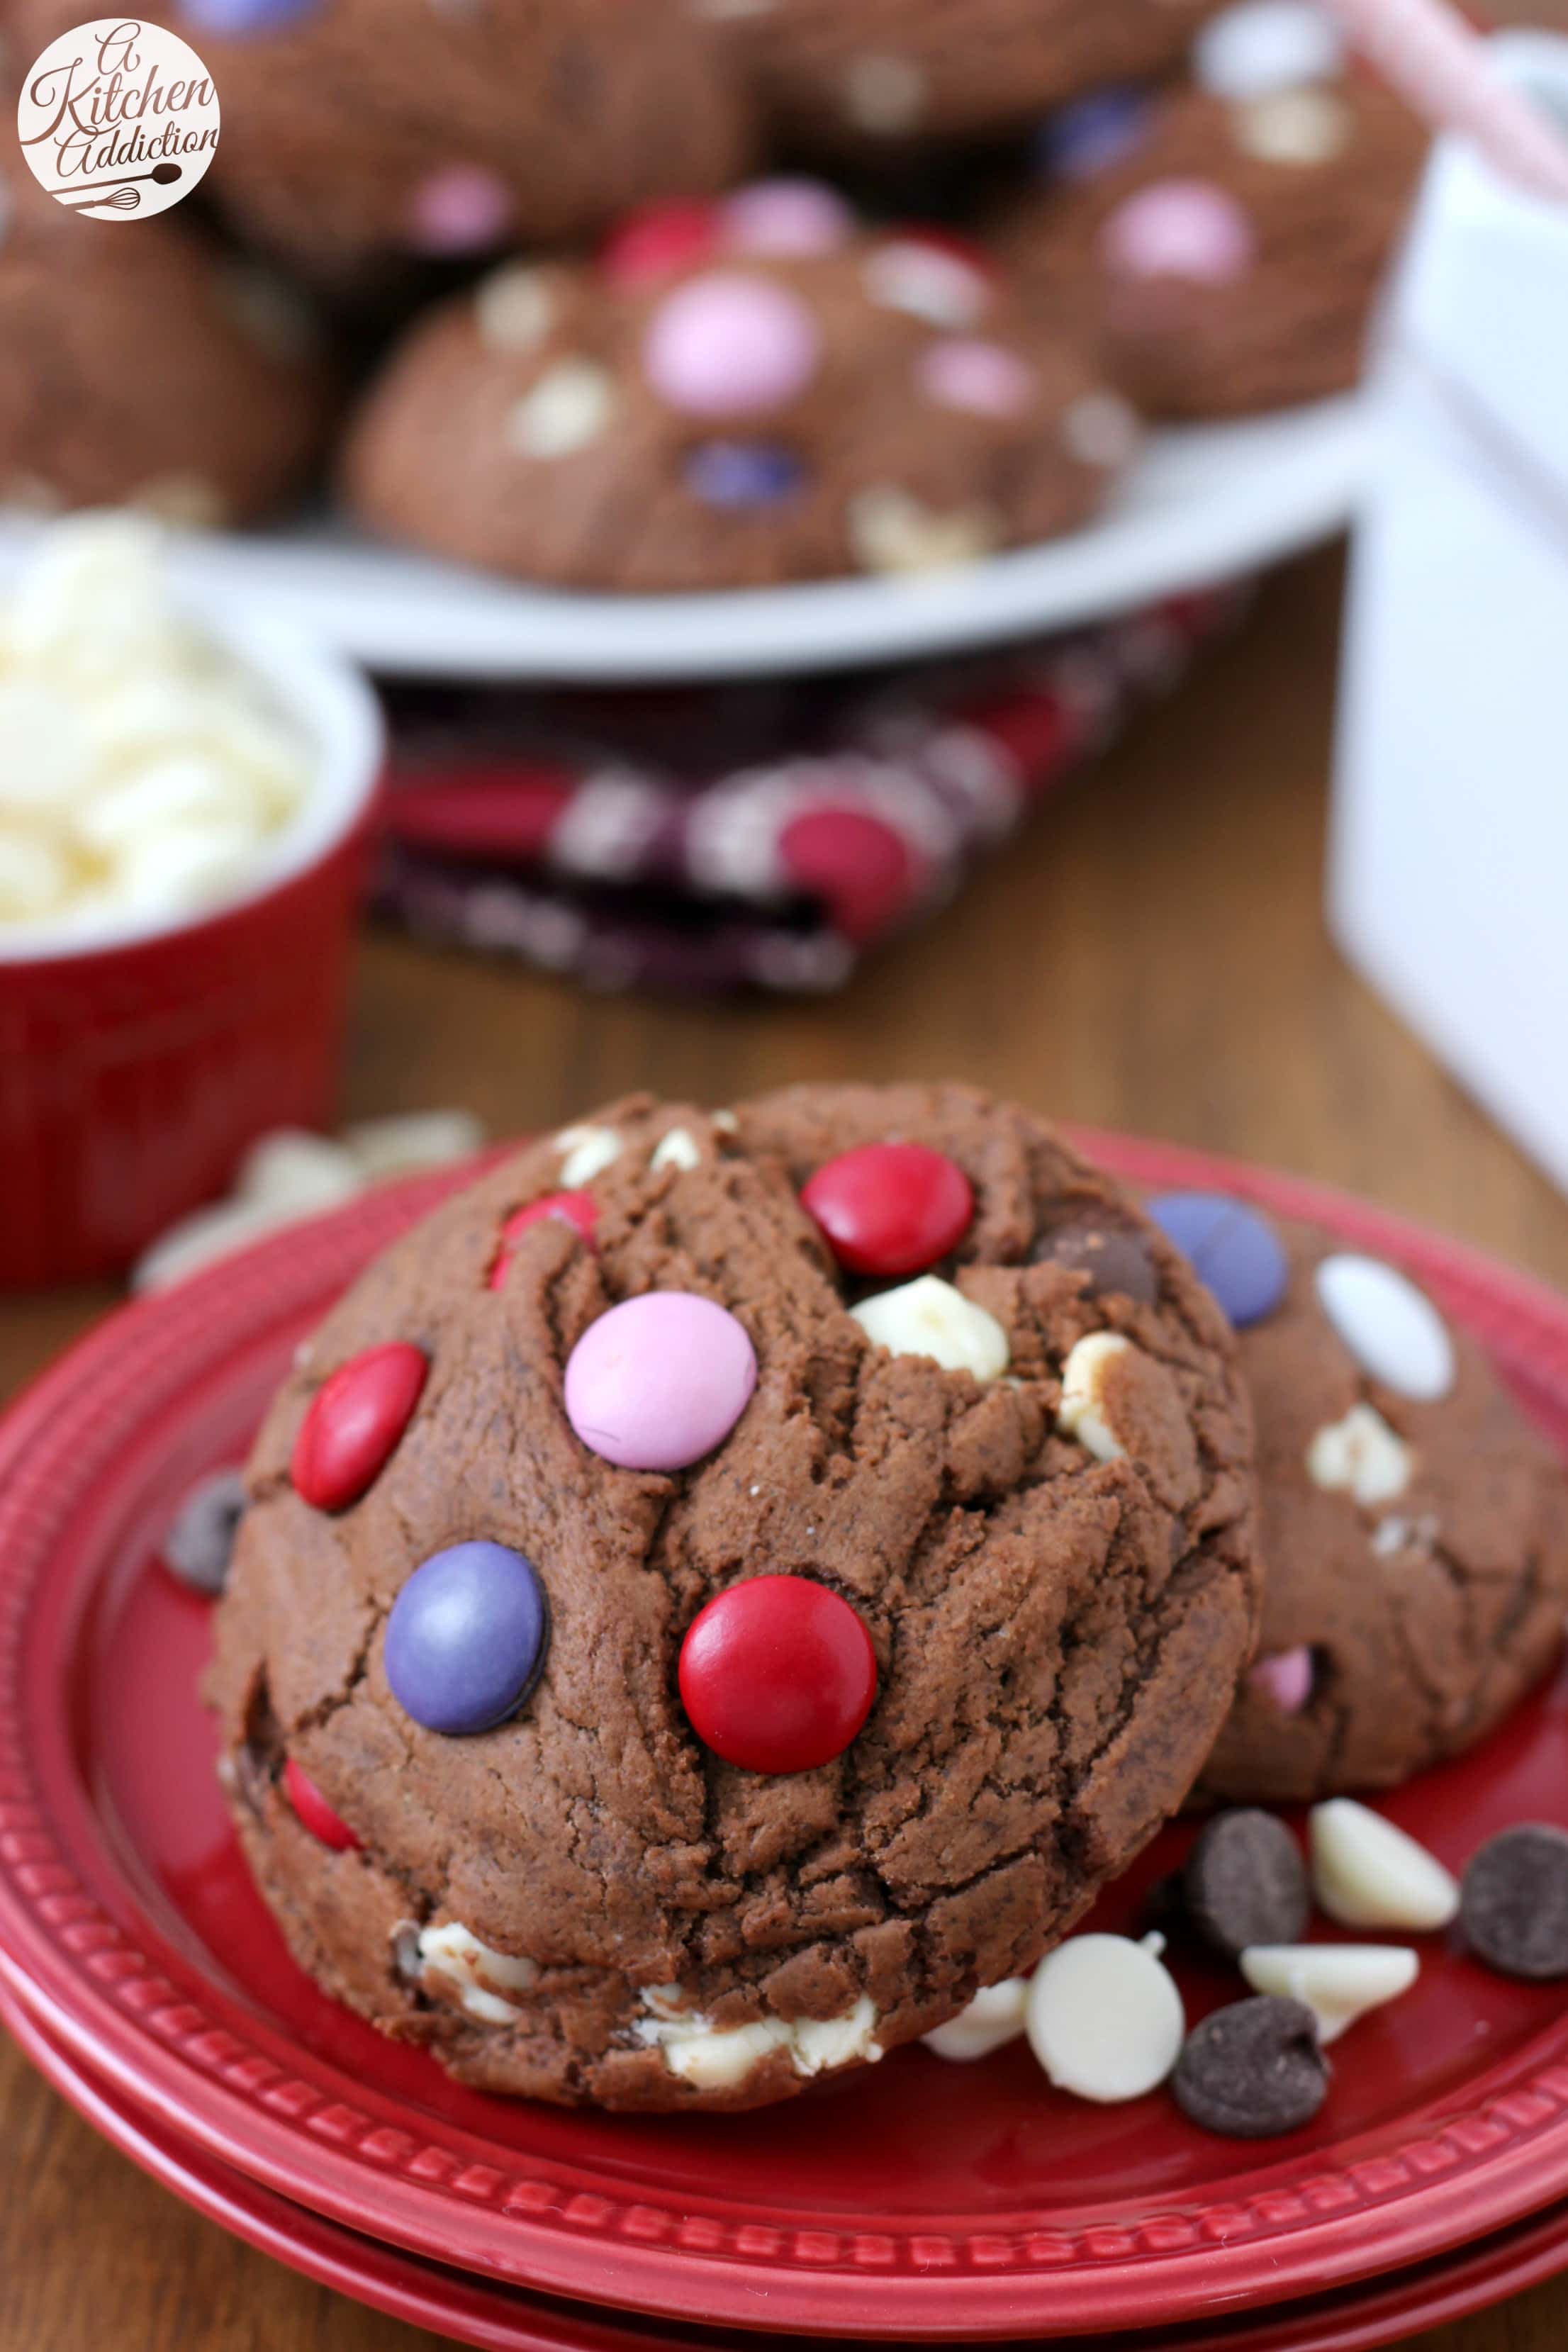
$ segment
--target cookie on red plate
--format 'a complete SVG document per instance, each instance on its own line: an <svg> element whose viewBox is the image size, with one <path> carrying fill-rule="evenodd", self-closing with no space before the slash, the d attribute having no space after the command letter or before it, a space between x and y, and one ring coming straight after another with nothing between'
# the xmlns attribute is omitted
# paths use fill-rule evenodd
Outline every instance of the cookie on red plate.
<svg viewBox="0 0 1568 2352"><path fill-rule="evenodd" d="M1284 407L1350 388L1358 379L1373 299L1407 216L1425 152L1426 132L1401 102L1364 75L1346 69L1326 16L1309 0L1244 0L1207 26L1195 47L1193 84L1164 91L1105 90L1060 113L1040 134L1040 184L1010 205L999 232L1009 258L1042 296L1098 319L1105 361L1116 380L1147 415L1176 418L1218 417Z"/></svg>
<svg viewBox="0 0 1568 2352"><path fill-rule="evenodd" d="M859 572L926 571L1065 531L1092 516L1137 446L1135 418L1070 333L1022 308L984 254L933 232L861 230L831 189L812 181L752 184L710 207L662 207L627 222L595 267L514 263L418 323L370 392L347 444L342 479L359 516L383 533L525 579L626 591L697 590Z"/></svg>
<svg viewBox="0 0 1568 2352"><path fill-rule="evenodd" d="M877 2057L957 2013L977 1990L1030 1968L1183 1801L1224 1717L1256 1632L1250 1434L1229 1333L1208 1292L1115 1185L1026 1114L961 1087L802 1087L714 1116L637 1097L521 1152L393 1246L335 1307L287 1380L258 1441L212 1675L232 1812L258 1884L302 1965L331 1992L485 2089L623 2108L754 2107Z"/></svg>
<svg viewBox="0 0 1568 2352"><path fill-rule="evenodd" d="M1230 1801L1284 1801L1394 1785L1482 1738L1538 1681L1560 1651L1568 1605L1568 1481L1558 1455L1531 1431L1478 1344L1403 1273L1332 1238L1213 1194L1170 1194L1148 1203L1152 1216L1190 1255L1236 1322L1256 1419L1266 1581L1260 1654L1202 1778L1205 1793Z"/></svg>

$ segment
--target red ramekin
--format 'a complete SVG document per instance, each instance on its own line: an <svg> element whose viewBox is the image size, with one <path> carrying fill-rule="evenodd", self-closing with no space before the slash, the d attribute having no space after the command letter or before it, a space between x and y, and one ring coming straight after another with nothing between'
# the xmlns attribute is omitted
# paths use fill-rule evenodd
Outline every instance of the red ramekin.
<svg viewBox="0 0 1568 2352"><path fill-rule="evenodd" d="M60 929L0 935L0 1288L56 1284L121 1269L174 1219L226 1191L246 1146L272 1127L325 1125L333 1107L351 940L384 749L380 707L364 679L336 657L273 626L248 620L215 625L233 653L265 679L317 750L315 772L300 814L279 836L245 895L195 919L127 922L77 938Z"/></svg>

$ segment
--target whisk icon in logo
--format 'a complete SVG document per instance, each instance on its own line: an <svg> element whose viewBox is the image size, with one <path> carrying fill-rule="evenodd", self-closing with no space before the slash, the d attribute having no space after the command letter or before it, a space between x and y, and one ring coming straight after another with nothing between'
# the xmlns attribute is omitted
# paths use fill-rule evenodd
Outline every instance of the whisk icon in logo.
<svg viewBox="0 0 1568 2352"><path fill-rule="evenodd" d="M212 78L196 52L174 33L140 18L113 17L89 21L58 37L37 59L25 79L16 113L23 155L38 184L68 208L101 219L139 219L166 210L191 192L211 163L219 135L219 103Z"/></svg>

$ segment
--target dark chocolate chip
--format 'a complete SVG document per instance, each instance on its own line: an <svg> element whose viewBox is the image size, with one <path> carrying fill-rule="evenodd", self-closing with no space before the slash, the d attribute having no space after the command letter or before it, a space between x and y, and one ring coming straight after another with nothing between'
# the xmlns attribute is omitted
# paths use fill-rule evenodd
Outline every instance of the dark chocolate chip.
<svg viewBox="0 0 1568 2352"><path fill-rule="evenodd" d="M1331 2070L1319 2044L1312 2011L1298 2000L1259 1995L1211 2013L1188 2037L1172 2079L1174 2095L1184 2115L1203 2128L1230 2137L1260 2138L1296 2131L1315 2117L1326 2096Z"/></svg>
<svg viewBox="0 0 1568 2352"><path fill-rule="evenodd" d="M1477 1957L1503 1974L1538 1981L1568 1977L1568 1832L1548 1824L1524 1824L1504 1831L1487 1842L1471 1859L1462 1882L1460 1919L1466 1941Z"/></svg>
<svg viewBox="0 0 1568 2352"><path fill-rule="evenodd" d="M1087 1276L1089 1296L1121 1295L1141 1305L1152 1305L1158 1297L1158 1274L1144 1244L1134 1233L1103 1218L1084 1217L1068 1223L1039 1238L1033 1253L1036 1262L1054 1262Z"/></svg>
<svg viewBox="0 0 1568 2352"><path fill-rule="evenodd" d="M1206 1943L1227 1958L1235 1958L1252 1945L1292 1945L1301 1940L1310 1918L1310 1900L1308 1869L1300 1849L1286 1825L1271 1813L1254 1808L1222 1811L1205 1825L1190 1854L1184 1876L1184 1890L1191 1920Z"/></svg>
<svg viewBox="0 0 1568 2352"><path fill-rule="evenodd" d="M225 1588L239 1523L247 1503L242 1473L226 1470L204 1480L188 1494L164 1541L162 1556L166 1566L180 1581L207 1597L217 1597Z"/></svg>

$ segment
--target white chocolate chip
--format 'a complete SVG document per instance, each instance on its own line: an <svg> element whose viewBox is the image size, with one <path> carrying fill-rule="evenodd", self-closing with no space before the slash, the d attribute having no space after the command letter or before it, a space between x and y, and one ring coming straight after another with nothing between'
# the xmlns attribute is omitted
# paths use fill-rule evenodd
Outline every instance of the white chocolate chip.
<svg viewBox="0 0 1568 2352"><path fill-rule="evenodd" d="M921 68L910 59L896 53L866 52L852 58L846 69L843 87L845 112L858 128L881 135L894 135L910 131L919 123L926 103L926 82Z"/></svg>
<svg viewBox="0 0 1568 2352"><path fill-rule="evenodd" d="M563 1155L559 1176L562 1186L569 1190L584 1186L615 1161L622 1149L622 1138L617 1130L605 1126L577 1125L560 1131L554 1139L554 1149Z"/></svg>
<svg viewBox="0 0 1568 2352"><path fill-rule="evenodd" d="M659 2049L668 2071L703 2089L733 2087L776 2051L787 2051L795 2073L806 2078L862 2058L874 2063L884 2053L873 2039L878 2012L866 1994L843 2016L826 2021L764 2019L734 2029L716 2029L707 2014L678 2009L679 1987L646 1989L641 1999L652 2014L637 2021L634 2031L644 2044Z"/></svg>
<svg viewBox="0 0 1568 2352"><path fill-rule="evenodd" d="M340 1203L362 1191L365 1177L350 1152L327 1137L300 1129L276 1129L261 1137L245 1154L235 1188L239 1201L270 1208L296 1210L302 1213Z"/></svg>
<svg viewBox="0 0 1568 2352"><path fill-rule="evenodd" d="M1244 101L1337 78L1345 59L1342 37L1327 7L1318 0L1242 0L1210 19L1196 35L1192 50L1193 77L1203 89L1221 99Z"/></svg>
<svg viewBox="0 0 1568 2352"><path fill-rule="evenodd" d="M1310 1830L1314 1889L1322 1910L1340 1924L1352 1927L1429 1932L1447 1926L1458 1914L1460 1890L1453 1877L1425 1847L1373 1810L1342 1797L1313 1808Z"/></svg>
<svg viewBox="0 0 1568 2352"><path fill-rule="evenodd" d="M300 1220L298 1208L271 1206L252 1202L226 1201L194 1212L161 1234L132 1268L129 1285L138 1294L164 1288Z"/></svg>
<svg viewBox="0 0 1568 2352"><path fill-rule="evenodd" d="M649 1169L656 1171L669 1167L688 1171L700 1165L701 1156L700 1148L689 1131L678 1126L668 1130L660 1139L650 1159Z"/></svg>
<svg viewBox="0 0 1568 2352"><path fill-rule="evenodd" d="M996 1318L940 1276L925 1275L900 1287L868 1297L849 1311L873 1343L896 1353L927 1357L949 1371L969 1371L978 1381L995 1380L1006 1371L1010 1359L1007 1335Z"/></svg>
<svg viewBox="0 0 1568 2352"><path fill-rule="evenodd" d="M59 849L44 837L18 830L0 832L0 921L43 917L58 909L69 895L73 880L72 866Z"/></svg>
<svg viewBox="0 0 1568 2352"><path fill-rule="evenodd" d="M421 1984L427 1992L455 2000L467 2015L482 2023L500 2026L514 2022L523 2012L510 1996L527 1991L538 1979L538 1964L530 1958L507 1956L483 1945L462 1923L454 1921L423 1929L418 1937Z"/></svg>
<svg viewBox="0 0 1568 2352"><path fill-rule="evenodd" d="M959 2015L922 2037L923 2044L943 2059L960 2063L978 2060L1025 2034L1030 1979L1012 1978L979 1991Z"/></svg>
<svg viewBox="0 0 1568 2352"><path fill-rule="evenodd" d="M1371 1549L1379 1559L1392 1558L1407 1549L1429 1554L1436 1549L1440 1538L1440 1523L1436 1514L1424 1514L1415 1519L1392 1515L1379 1521L1371 1538Z"/></svg>
<svg viewBox="0 0 1568 2352"><path fill-rule="evenodd" d="M1392 1946L1321 1945L1251 1947L1241 1953L1238 1966L1256 1992L1300 2000L1314 2012L1321 2044L1332 2043L1363 2014L1404 1994L1415 1983L1420 1961L1413 1949Z"/></svg>
<svg viewBox="0 0 1568 2352"><path fill-rule="evenodd" d="M733 1110L722 1108L711 1113L711 1125L721 1132L731 1134L737 1131L739 1123L737 1116Z"/></svg>
<svg viewBox="0 0 1568 2352"><path fill-rule="evenodd" d="M1058 429L1059 438L1069 455L1082 464L1108 470L1121 469L1137 454L1142 436L1141 425L1130 404L1114 392L1103 391L1080 395L1064 411Z"/></svg>
<svg viewBox="0 0 1568 2352"><path fill-rule="evenodd" d="M1281 91L1238 106L1232 112L1232 134L1238 150L1257 160L1279 165L1310 167L1332 162L1345 151L1351 138L1352 120L1342 101L1330 91L1307 89Z"/></svg>
<svg viewBox="0 0 1568 2352"><path fill-rule="evenodd" d="M1305 1459L1309 1476L1321 1489L1350 1492L1357 1503L1366 1508L1395 1499L1408 1485L1413 1465L1412 1451L1372 1406L1358 1402L1339 1423L1322 1426L1310 1442Z"/></svg>
<svg viewBox="0 0 1568 2352"><path fill-rule="evenodd" d="M982 272L958 255L920 239L894 237L875 247L863 264L861 278L868 298L879 306L901 311L936 326L955 331L975 326L993 299L991 286Z"/></svg>
<svg viewBox="0 0 1568 2352"><path fill-rule="evenodd" d="M1164 2081L1174 2067L1185 2037L1185 2017L1177 1987L1155 1950L1118 1936L1092 1934L1069 1938L1043 1958L1030 1985L1026 2027L1034 2055L1057 2087L1097 2103L1110 2104L1140 2097Z"/></svg>
<svg viewBox="0 0 1568 2352"><path fill-rule="evenodd" d="M585 359L563 359L548 369L530 392L510 408L506 427L510 446L521 455L545 460L567 455L593 443L607 426L616 404L616 388L606 370Z"/></svg>
<svg viewBox="0 0 1568 2352"><path fill-rule="evenodd" d="M176 530L205 531L222 530L231 519L229 501L215 484L195 474L173 473L143 483L128 497L127 505Z"/></svg>
<svg viewBox="0 0 1568 2352"><path fill-rule="evenodd" d="M513 263L495 270L478 286L473 298L479 335L489 348L499 352L520 352L534 347L548 332L554 316L555 305L547 273L538 268Z"/></svg>
<svg viewBox="0 0 1568 2352"><path fill-rule="evenodd" d="M1110 1422L1106 1403L1109 1375L1117 1360L1127 1353L1131 1344L1121 1334L1099 1331L1078 1340L1064 1363L1061 1402L1056 1422L1061 1434L1076 1440L1099 1460L1110 1461L1126 1457L1126 1449Z"/></svg>
<svg viewBox="0 0 1568 2352"><path fill-rule="evenodd" d="M1396 1392L1420 1401L1434 1402L1449 1391L1457 1371L1453 1344L1444 1320L1425 1295L1407 1277L1380 1259L1343 1252L1323 1259L1313 1277L1321 1306L1342 1343L1369 1376Z"/></svg>
<svg viewBox="0 0 1568 2352"><path fill-rule="evenodd" d="M892 486L874 486L858 493L848 503L847 526L852 552L863 570L879 573L924 573L977 561L996 546L1000 533L994 516L985 508L972 505L942 516L934 513L907 491Z"/></svg>
<svg viewBox="0 0 1568 2352"><path fill-rule="evenodd" d="M397 1115L346 1128L341 1140L364 1177L373 1181L438 1167L472 1158L487 1140L484 1123L472 1114L458 1108Z"/></svg>

